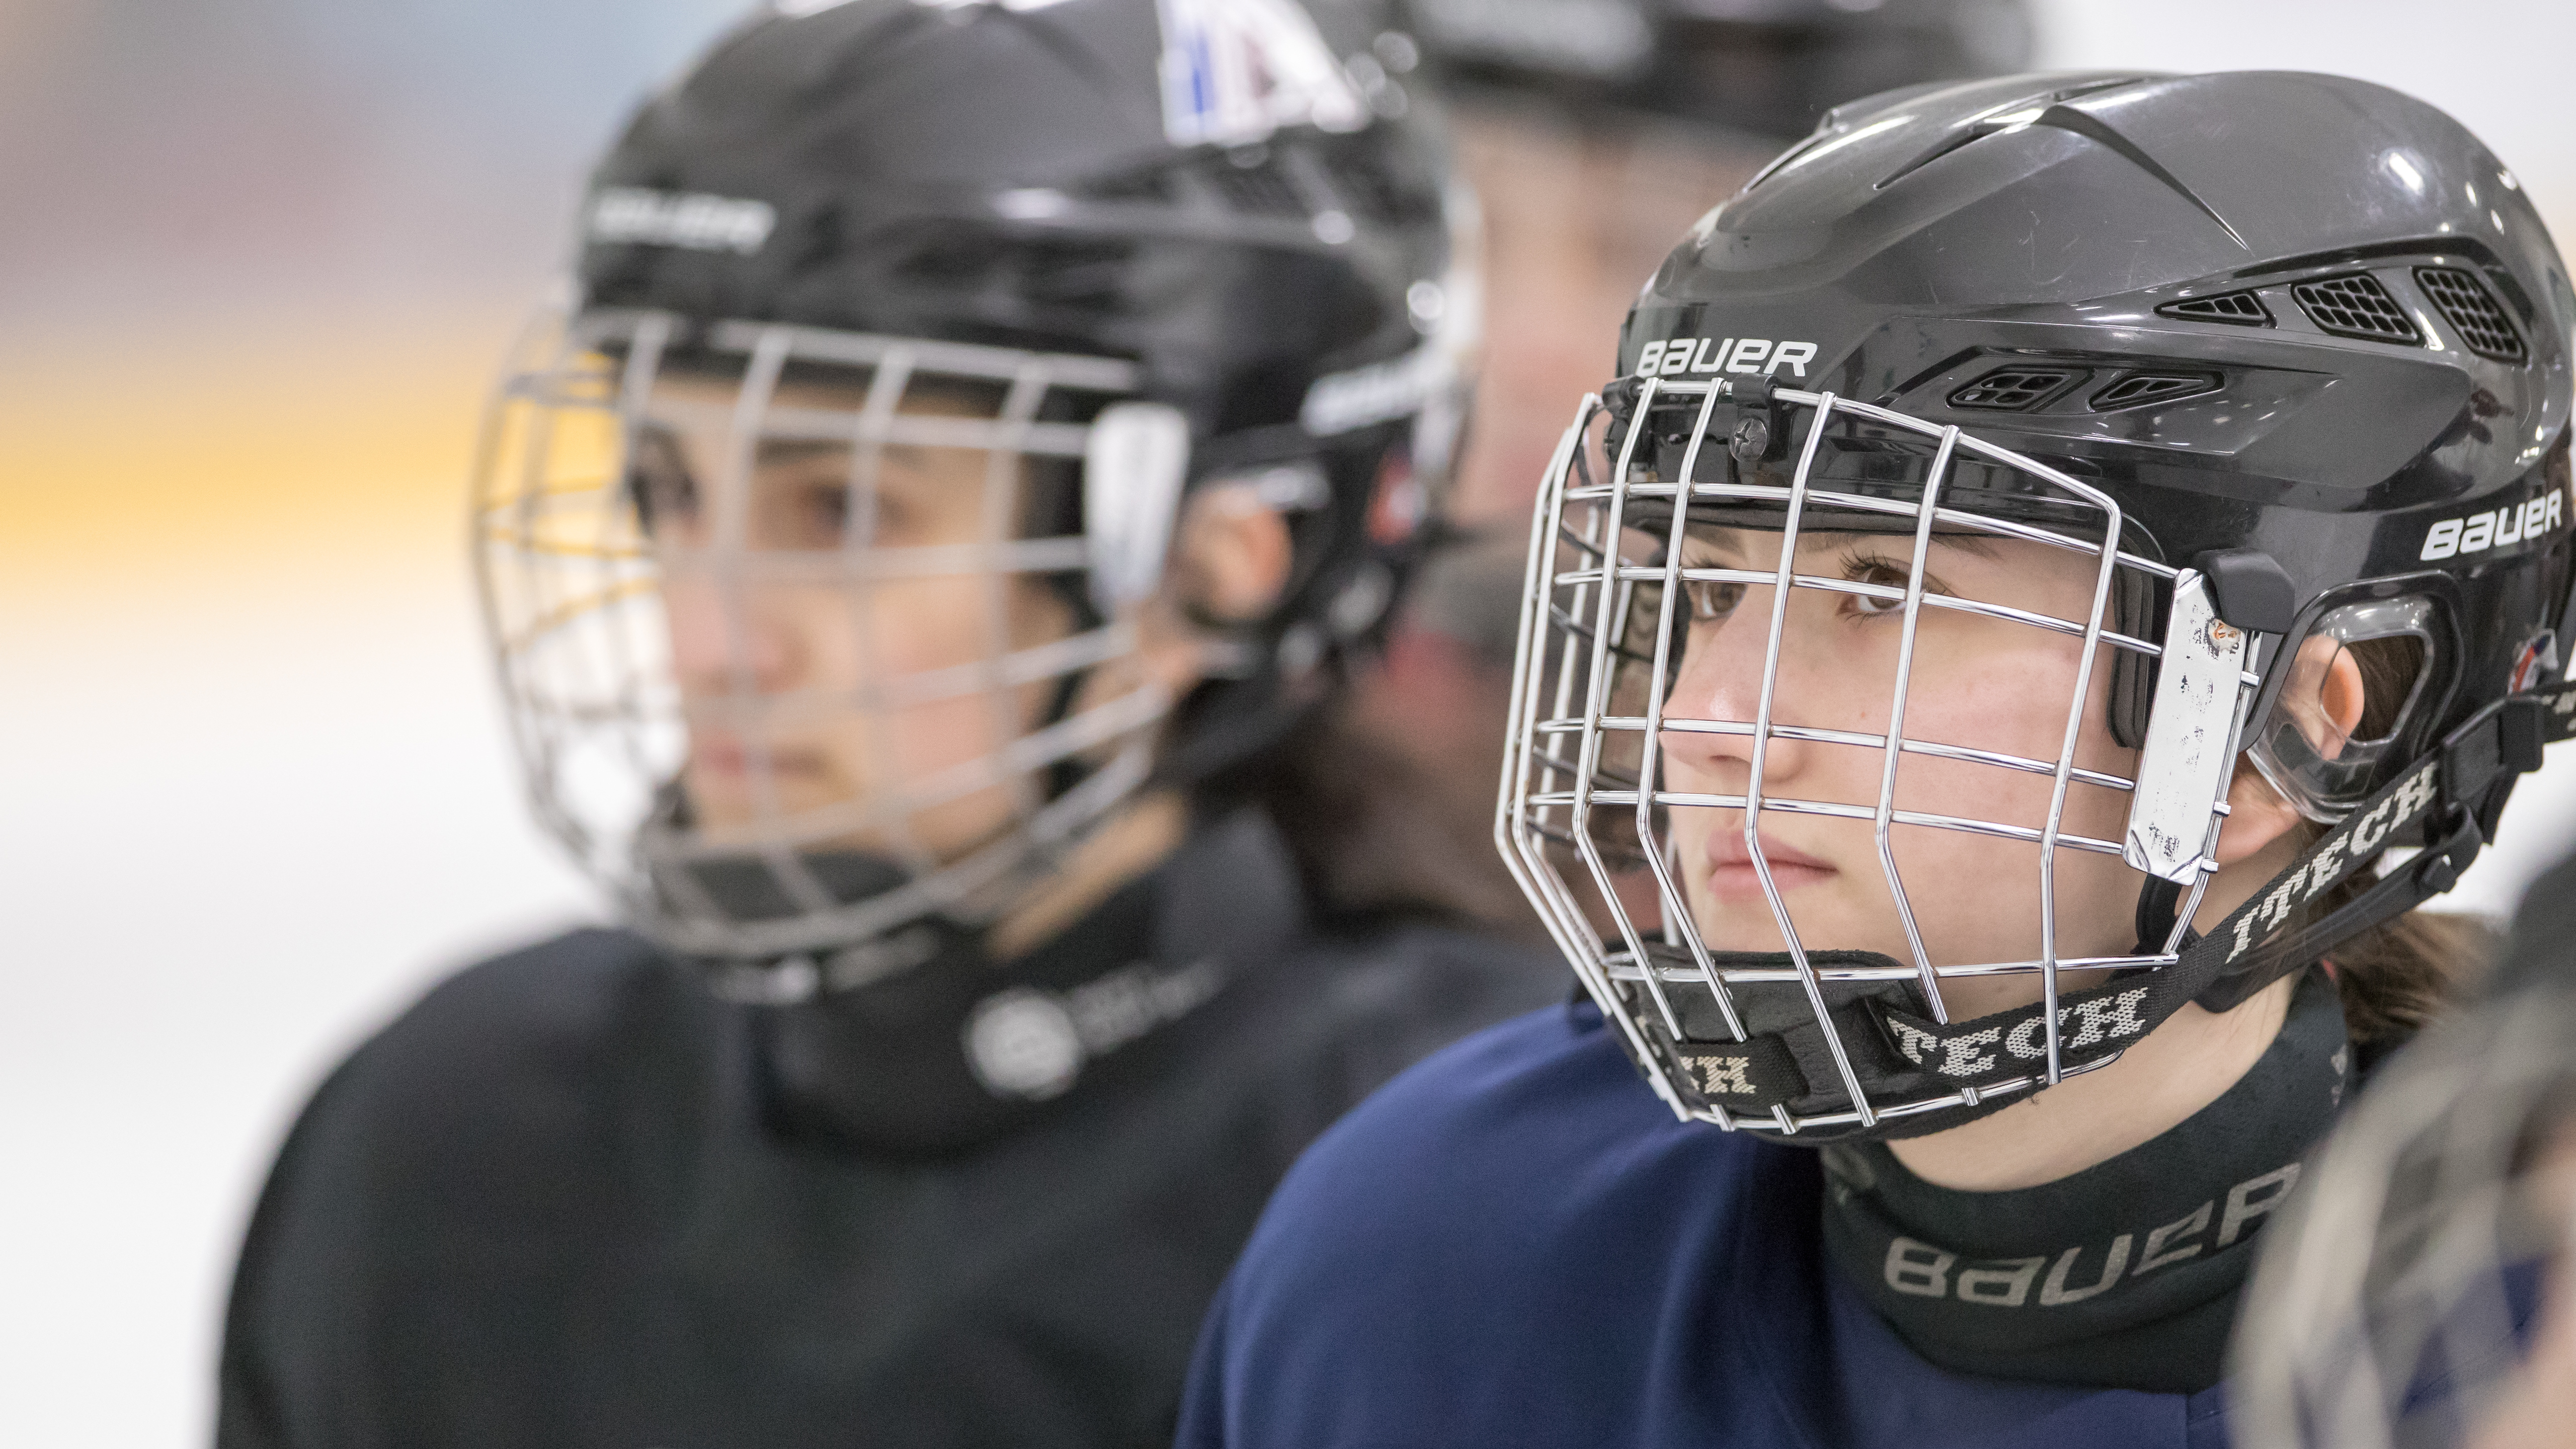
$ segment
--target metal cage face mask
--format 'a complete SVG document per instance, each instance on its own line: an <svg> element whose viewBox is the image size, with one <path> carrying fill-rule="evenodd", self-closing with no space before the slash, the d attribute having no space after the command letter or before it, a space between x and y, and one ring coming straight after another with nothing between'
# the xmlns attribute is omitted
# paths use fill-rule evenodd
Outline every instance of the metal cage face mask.
<svg viewBox="0 0 2576 1449"><path fill-rule="evenodd" d="M1506 858L1598 1004L1673 1110L1722 1127L1829 1138L1922 1131L2106 1062L2148 1027L2120 983L2175 961L2206 880L2244 717L2257 683L2247 635L2217 618L2208 579L2137 552L2116 499L2080 479L1952 429L1824 393L1644 379L1624 412L1589 398L1560 448L1536 508L1498 833ZM2139 943L2141 886L2175 908ZM2037 1002L2017 1020L1954 1035L1988 1014Z"/></svg>
<svg viewBox="0 0 2576 1449"><path fill-rule="evenodd" d="M1188 457L1188 426L1177 410L1131 398L1136 370L1125 362L741 322L694 331L663 313L591 314L541 328L497 394L479 461L471 516L479 582L518 750L540 820L669 949L714 961L803 960L808 983L849 987L902 968L931 949L912 922L983 923L1145 780L1167 697L1134 663L1136 606L1155 590Z"/></svg>

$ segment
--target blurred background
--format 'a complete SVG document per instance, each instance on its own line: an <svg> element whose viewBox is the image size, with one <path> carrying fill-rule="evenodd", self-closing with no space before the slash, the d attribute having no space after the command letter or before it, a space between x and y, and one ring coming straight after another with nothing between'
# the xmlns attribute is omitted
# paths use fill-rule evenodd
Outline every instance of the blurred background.
<svg viewBox="0 0 2576 1449"><path fill-rule="evenodd" d="M453 966L598 907L523 818L473 620L460 495L482 392L515 327L554 278L583 168L640 90L703 44L739 8L735 0L0 0L0 821L0 1441L162 1446L203 1440L229 1259L265 1166L295 1108L344 1050ZM1623 303L1668 242L1779 145L1760 119L1631 114L1500 84L1462 96L1461 150L1487 197L1496 369L1461 506L1473 518L1513 520L1577 391L1603 380ZM2335 70L2404 88L2461 116L2514 168L2561 238L2576 238L2576 138L2563 69L2576 49L2576 9L2556 0L2471 0L2442 17L2390 0L2260 4L2032 0L2029 35L2038 67ZM1431 620L1399 641L1390 712L1447 703L1478 720L1500 621L1469 565L1433 581ZM2522 791L2452 908L2501 912L2576 835L2576 756L2561 754ZM1491 798L1472 781L1453 805L1472 838Z"/></svg>

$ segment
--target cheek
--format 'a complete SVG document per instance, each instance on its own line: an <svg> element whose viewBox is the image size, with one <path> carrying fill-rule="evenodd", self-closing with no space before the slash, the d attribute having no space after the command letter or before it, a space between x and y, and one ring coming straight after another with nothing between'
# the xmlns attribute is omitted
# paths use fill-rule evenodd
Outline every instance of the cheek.
<svg viewBox="0 0 2576 1449"><path fill-rule="evenodd" d="M1988 647L1922 660L1917 677L1944 681L1938 690L1918 688L1909 699L1905 731L1910 739L1974 748L2053 765L2062 750L2082 652L2075 642L2040 637L2007 649ZM2043 824L2054 783L2046 774L1909 754L1901 774L1901 806L2035 827ZM2109 670L2097 664L2088 687L2089 698L2074 760L2079 767L2126 777L2133 755L2111 741L2104 720ZM2125 811L2125 793L2076 783L2068 790L2068 828L2099 835L2108 810Z"/></svg>

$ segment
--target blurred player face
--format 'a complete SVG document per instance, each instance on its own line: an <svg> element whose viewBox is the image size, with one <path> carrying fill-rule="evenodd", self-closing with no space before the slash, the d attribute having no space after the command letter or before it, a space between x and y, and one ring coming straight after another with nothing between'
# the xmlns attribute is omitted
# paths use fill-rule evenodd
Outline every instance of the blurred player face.
<svg viewBox="0 0 2576 1449"><path fill-rule="evenodd" d="M977 567L982 547L1019 537L1025 480L1015 459L998 475L984 449L888 444L870 488L853 490L853 448L839 443L766 440L757 447L742 498L723 496L734 382L670 376L657 383L635 465L663 577L674 669L691 739L681 782L698 827L715 840L750 840L759 819L850 817L844 833L813 843L882 851L899 831L937 860L952 859L1008 826L1023 779L991 778L886 819L869 806L896 788L961 775L1044 722L1055 679L1010 683L987 663L1069 634L1074 609L1038 575ZM856 411L864 390L787 382L772 406ZM989 416L968 401L914 389L902 410L930 415Z"/></svg>
<svg viewBox="0 0 2576 1449"><path fill-rule="evenodd" d="M2083 654L2082 639L2000 619L1926 607L1919 618L1904 725L1907 737L2053 762L2059 754ZM2036 844L1948 829L1892 825L1889 847L1932 965L2038 961L2042 939L2039 854ZM1785 610L1772 712L1773 724L1874 736L1888 728L1905 615L1899 602L1799 587ZM1870 821L1764 809L1759 834L1773 882L1802 942L1813 949L1870 949L1903 963L1914 958ZM1768 585L1689 583L1675 613L1683 650L1667 716L1757 720L1774 592ZM1745 839L1743 810L1674 807L1678 878L1694 918L1711 948L1775 952L1785 945ZM2025 541L1954 535L1932 541L1924 589L2060 618L2083 619L2090 610L2098 564L2088 556ZM2046 775L1908 753L1896 776L1896 810L2039 829L2046 824L2054 782ZM2055 874L2058 959L2124 954L2134 939L2132 911L2141 877L2114 856L2061 848ZM1774 737L1765 754L1762 795L1877 808L1886 756L1876 747ZM1911 572L1911 536L1806 534L1797 541L1795 573L1903 589ZM1673 791L1742 795L1753 773L1749 736L1674 730L1662 734ZM1694 529L1685 541L1684 568L1776 569L1780 533L1713 527ZM2136 755L2112 741L2105 717L2112 650L2102 645L2088 687L2075 767L2126 778ZM2040 999L2040 977L2019 973L1942 980L1954 1021ZM2078 782L2070 786L2060 827L2067 833L2116 842L2124 834L2127 792ZM2068 973L2064 989L2091 984L2091 977Z"/></svg>

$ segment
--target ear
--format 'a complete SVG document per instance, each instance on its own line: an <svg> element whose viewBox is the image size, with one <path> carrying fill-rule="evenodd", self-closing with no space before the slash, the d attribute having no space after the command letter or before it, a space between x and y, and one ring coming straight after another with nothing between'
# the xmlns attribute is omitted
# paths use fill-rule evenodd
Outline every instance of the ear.
<svg viewBox="0 0 2576 1449"><path fill-rule="evenodd" d="M1140 653L1146 666L1176 699L1210 674L1218 644L1208 637L1208 627L1256 622L1277 607L1289 584L1293 563L1293 540L1285 517L1262 499L1254 484L1221 483L1201 489L1187 499L1158 594L1139 615Z"/></svg>
<svg viewBox="0 0 2576 1449"><path fill-rule="evenodd" d="M2351 650L2337 645L2320 681L2315 697L2319 725L2324 728L2311 732L2322 736L2310 741L2324 759L2338 758L2364 716L2367 688L2359 664Z"/></svg>
<svg viewBox="0 0 2576 1449"><path fill-rule="evenodd" d="M1276 608L1286 588L1293 560L1293 543L1285 517L1262 500L1256 485L1219 484L1192 495L1184 509L1166 591L1186 616L1229 624L1251 623Z"/></svg>

